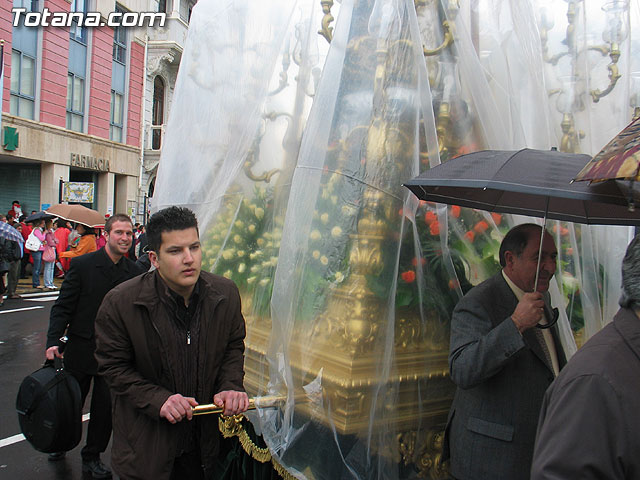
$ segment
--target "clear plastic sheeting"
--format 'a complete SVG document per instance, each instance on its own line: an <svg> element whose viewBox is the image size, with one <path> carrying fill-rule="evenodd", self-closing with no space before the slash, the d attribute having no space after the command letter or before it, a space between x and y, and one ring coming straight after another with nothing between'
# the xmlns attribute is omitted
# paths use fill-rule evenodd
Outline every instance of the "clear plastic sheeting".
<svg viewBox="0 0 640 480"><path fill-rule="evenodd" d="M155 209L177 204L192 207L200 219L205 268L233 279L240 288L247 325L246 386L251 395L284 399L279 408L261 408L251 417L278 462L294 477L313 479L374 479L447 478L441 456L443 429L454 389L446 370L451 309L467 290L498 271L498 247L505 232L516 223L543 221L417 201L401 184L426 169L464 153L484 149L551 148L593 154L630 121L640 97L640 73L637 2L614 2L603 10L604 2L505 1L417 2L409 0L297 0L200 0L194 9L166 133L153 202ZM553 221L546 223L559 249L558 272L550 289L566 349L571 352L612 318L619 294L621 259L633 230L625 227L590 227Z"/></svg>

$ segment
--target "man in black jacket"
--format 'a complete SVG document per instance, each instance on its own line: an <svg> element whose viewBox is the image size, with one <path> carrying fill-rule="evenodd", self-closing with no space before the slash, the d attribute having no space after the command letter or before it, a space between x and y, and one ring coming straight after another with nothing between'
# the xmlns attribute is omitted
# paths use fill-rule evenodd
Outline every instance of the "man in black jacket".
<svg viewBox="0 0 640 480"><path fill-rule="evenodd" d="M94 357L95 347L94 323L97 312L104 297L113 287L141 273L132 261L124 256L131 246L133 235L133 227L129 216L117 214L108 219L105 225L107 243L103 249L72 259L58 298L51 311L47 342L46 358L52 361L55 356L62 357L59 351L60 339L66 332L68 340L64 353L65 367L79 382L84 403L93 379L93 389L86 445L81 452L84 472L92 474L93 478L111 478L111 472L100 460L100 454L106 450L112 431L110 392L104 379L97 374L97 364ZM50 454L51 461L62 458L65 453Z"/></svg>

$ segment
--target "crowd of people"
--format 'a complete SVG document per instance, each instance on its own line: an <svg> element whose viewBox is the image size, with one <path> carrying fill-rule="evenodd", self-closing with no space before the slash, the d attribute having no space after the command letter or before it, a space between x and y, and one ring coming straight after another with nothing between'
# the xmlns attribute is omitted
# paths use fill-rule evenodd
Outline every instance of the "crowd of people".
<svg viewBox="0 0 640 480"><path fill-rule="evenodd" d="M4 303L3 294L9 299L18 299L22 297L16 292L19 279L26 279L30 274L32 288L38 290L57 290L54 278L62 279L69 268L71 259L98 250L106 245L106 230L91 228L85 225L46 215L27 221L32 216L38 216L35 210L28 216L23 213L19 202L15 200L6 216L0 213L0 219L19 231L25 243L0 238L0 307ZM144 224L135 224L134 229L134 236L131 247L126 253L126 257L135 261L139 258L145 256L147 244ZM26 243L31 235L37 239L36 247L32 251Z"/></svg>

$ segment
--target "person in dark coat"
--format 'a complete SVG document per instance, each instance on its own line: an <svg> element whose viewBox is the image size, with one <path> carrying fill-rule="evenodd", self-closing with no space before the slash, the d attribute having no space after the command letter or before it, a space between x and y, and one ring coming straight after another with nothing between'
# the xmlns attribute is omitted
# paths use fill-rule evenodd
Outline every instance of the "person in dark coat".
<svg viewBox="0 0 640 480"><path fill-rule="evenodd" d="M552 317L547 290L555 272L557 251L552 238L546 231L543 238L541 260L538 268L538 260L542 229L536 224L523 224L511 229L502 240L499 256L502 271L469 291L459 302L452 315L449 363L451 377L457 387L445 432L444 459L450 458L450 472L454 478L462 480L523 480L529 477L538 418L544 393L566 361L555 325L545 330L537 328L537 324L551 322Z"/></svg>
<svg viewBox="0 0 640 480"><path fill-rule="evenodd" d="M93 381L93 386L86 446L81 451L84 472L90 472L94 478L111 478L111 471L100 461L100 454L105 451L112 433L110 392L105 381L97 372L97 364L94 357L95 347L95 334L94 328L97 311L104 297L113 287L141 273L132 261L123 256L131 246L133 235L132 223L127 215L118 214L113 216L106 222L107 242L105 248L72 259L58 298L51 310L46 354L47 359L53 360L54 356L62 357L59 351L61 337L66 333L68 340L64 354L65 369L77 379L81 387L83 404ZM50 460L60 459L63 454L51 454Z"/></svg>
<svg viewBox="0 0 640 480"><path fill-rule="evenodd" d="M640 236L636 236L629 245L622 263L622 294L618 311L611 322L589 340L573 357L545 394L537 435L531 475L531 480L556 480L573 478L584 480L628 480L640 478L640 337Z"/></svg>
<svg viewBox="0 0 640 480"><path fill-rule="evenodd" d="M97 348L96 353L100 373L107 380L114 398L113 424L114 430L111 458L114 471L123 478L165 480L215 478L215 467L219 446L218 419L214 415L192 416L192 408L201 403L213 403L224 407L224 416L245 412L249 403L243 386L245 321L242 315L239 291L233 281L201 270L201 250L195 214L186 208L171 207L153 214L147 227L150 250L149 256L156 269L120 285L106 296L96 319Z"/></svg>

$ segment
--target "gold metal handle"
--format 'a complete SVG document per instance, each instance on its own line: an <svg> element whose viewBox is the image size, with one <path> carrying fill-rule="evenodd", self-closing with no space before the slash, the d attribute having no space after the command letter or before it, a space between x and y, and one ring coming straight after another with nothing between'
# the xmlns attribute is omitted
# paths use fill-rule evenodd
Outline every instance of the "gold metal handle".
<svg viewBox="0 0 640 480"><path fill-rule="evenodd" d="M248 410L253 410L257 408L265 408L276 407L285 402L287 398L286 396L265 396L261 397L257 397L249 399L249 405ZM193 415L216 414L223 413L224 407L216 405L212 403L210 404L203 404L192 408Z"/></svg>

